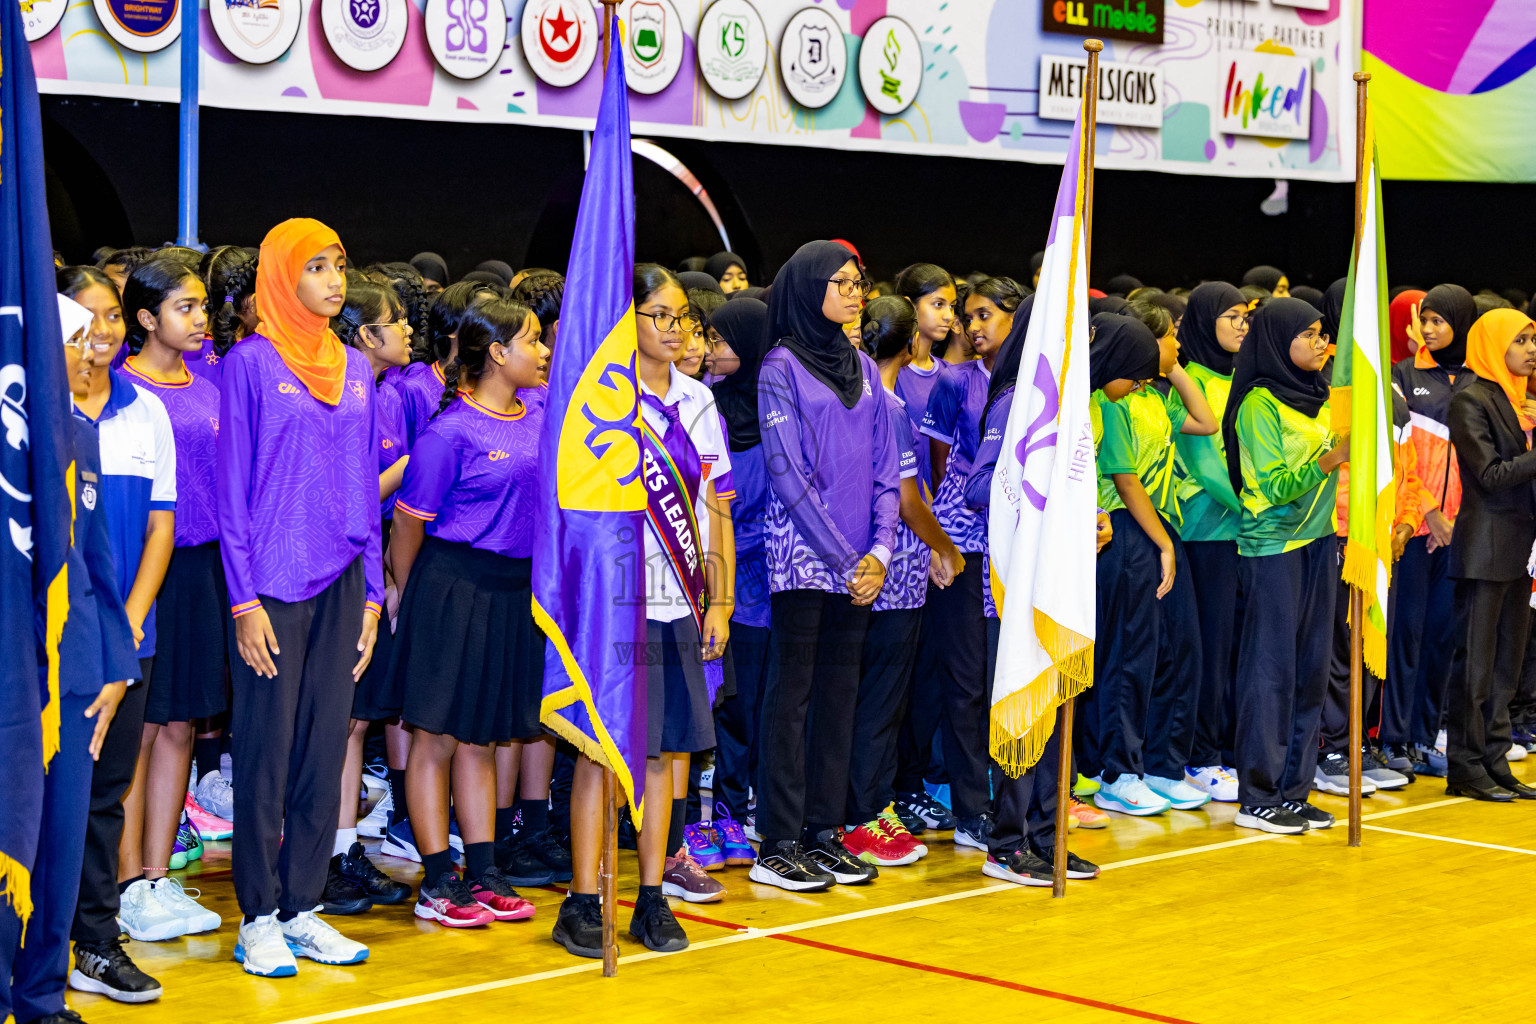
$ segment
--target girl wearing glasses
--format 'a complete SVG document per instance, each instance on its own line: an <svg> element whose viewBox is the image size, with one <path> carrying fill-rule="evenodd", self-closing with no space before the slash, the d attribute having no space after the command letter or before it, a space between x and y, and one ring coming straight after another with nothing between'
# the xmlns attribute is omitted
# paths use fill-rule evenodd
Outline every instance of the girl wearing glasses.
<svg viewBox="0 0 1536 1024"><path fill-rule="evenodd" d="M769 552L772 640L778 671L770 674L762 701L757 829L763 840L751 880L794 891L868 882L877 870L851 856L841 840L848 793L848 771L861 652L873 603L880 594L894 545L899 503L899 468L893 433L875 362L848 343L842 326L859 319L865 289L854 253L836 242L816 241L803 245L780 270L770 291L770 330L778 345L765 356L758 381L758 416L769 480Z"/></svg>
<svg viewBox="0 0 1536 1024"><path fill-rule="evenodd" d="M1240 807L1235 821L1241 827L1288 835L1333 825L1334 818L1307 802L1317 764L1320 715L1328 680L1338 564L1334 533L1336 470L1349 460L1349 438L1339 439L1329 431L1328 385L1320 371L1328 356L1319 310L1300 300L1280 297L1260 307L1235 362L1232 387L1222 424L1229 479L1244 508L1238 530L1239 582L1246 597L1236 672L1236 756Z"/></svg>
<svg viewBox="0 0 1536 1024"><path fill-rule="evenodd" d="M1236 802L1238 783L1232 771L1232 658L1237 620L1237 535L1242 511L1227 474L1222 434L1180 434L1175 435L1175 475L1180 514L1179 533L1187 559L1196 603L1202 657L1192 745L1183 779L1219 802ZM1238 288L1226 282L1205 282L1192 291L1177 334L1185 372L1207 402L1218 424L1225 411L1232 384L1234 359L1250 329L1246 301Z"/></svg>

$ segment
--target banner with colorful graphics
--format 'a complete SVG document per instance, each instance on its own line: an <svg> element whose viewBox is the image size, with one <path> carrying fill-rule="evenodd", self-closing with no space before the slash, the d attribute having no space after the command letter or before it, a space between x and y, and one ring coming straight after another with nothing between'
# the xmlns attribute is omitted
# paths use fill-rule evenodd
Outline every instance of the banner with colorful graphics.
<svg viewBox="0 0 1536 1024"><path fill-rule="evenodd" d="M617 9L628 27L622 43L635 134L1061 163L1079 102L1069 64L1084 58L1082 33L1105 38L1099 108L1121 123L1099 125L1098 166L1183 173L1346 180L1352 176L1354 58L1351 29L1361 0L1322 0L1326 9L1226 0L1101 0L622 0ZM216 107L477 122L502 122L591 129L601 89L602 16L596 0L186 0L201 3L201 103ZM42 90L177 102L179 61L174 0L11 0L20 3ZM153 12L160 22L129 25L116 15L131 8L140 22Z"/></svg>

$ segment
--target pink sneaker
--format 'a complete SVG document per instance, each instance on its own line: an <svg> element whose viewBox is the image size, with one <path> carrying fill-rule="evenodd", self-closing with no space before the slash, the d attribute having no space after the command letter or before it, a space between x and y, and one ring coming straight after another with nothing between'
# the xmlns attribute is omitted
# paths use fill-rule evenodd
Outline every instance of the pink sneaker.
<svg viewBox="0 0 1536 1024"><path fill-rule="evenodd" d="M184 807L187 815L204 839L213 840L225 840L232 837L233 829L232 823L207 811L197 804L190 791L185 796Z"/></svg>

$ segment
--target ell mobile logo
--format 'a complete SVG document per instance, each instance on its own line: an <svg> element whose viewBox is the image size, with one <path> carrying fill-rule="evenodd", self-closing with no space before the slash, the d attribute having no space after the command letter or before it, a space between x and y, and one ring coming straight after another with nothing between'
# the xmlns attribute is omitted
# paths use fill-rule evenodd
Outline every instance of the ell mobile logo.
<svg viewBox="0 0 1536 1024"><path fill-rule="evenodd" d="M1129 41L1163 43L1163 0L1050 0L1041 0L1042 31L1084 36L1094 35Z"/></svg>

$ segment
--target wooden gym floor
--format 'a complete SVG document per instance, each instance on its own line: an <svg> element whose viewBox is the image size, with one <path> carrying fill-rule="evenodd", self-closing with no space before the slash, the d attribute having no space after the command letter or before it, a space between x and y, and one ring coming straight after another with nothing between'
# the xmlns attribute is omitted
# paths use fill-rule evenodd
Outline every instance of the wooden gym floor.
<svg viewBox="0 0 1536 1024"><path fill-rule="evenodd" d="M745 867L719 872L729 891L721 903L690 906L672 901L693 943L684 953L653 955L627 936L628 908L620 908L621 962L617 979L602 979L599 962L572 957L548 938L561 893L552 889L527 891L540 910L534 920L455 932L413 918L409 903L331 922L372 948L371 960L358 968L325 967L301 959L298 977L268 980L246 976L232 959L237 919L226 843L217 843L183 876L226 921L216 933L155 944L129 943L130 953L166 987L159 1003L128 1007L71 991L68 1002L92 1024L407 1022L679 1021L685 1015L743 1024L770 1020L787 1024L932 1015L948 1020L1013 1020L1083 1024L1147 1021L1241 1024L1379 1019L1399 1023L1522 1019L1529 1014L1530 904L1536 870L1536 802L1490 805L1445 797L1443 780L1425 778L1404 789L1366 799L1363 847L1347 847L1345 799L1313 795L1341 820L1333 830L1290 838L1234 829L1232 804L1148 819L1116 817L1107 830L1072 832L1072 849L1105 868L1098 880L1070 883L1066 898L987 879L979 871L985 855L929 834L930 855L911 867L886 869L873 885L800 896L747 882ZM633 895L635 855L621 852L620 899ZM394 876L415 884L420 870L410 862L378 858ZM1519 777L1536 782L1535 759L1512 766Z"/></svg>

